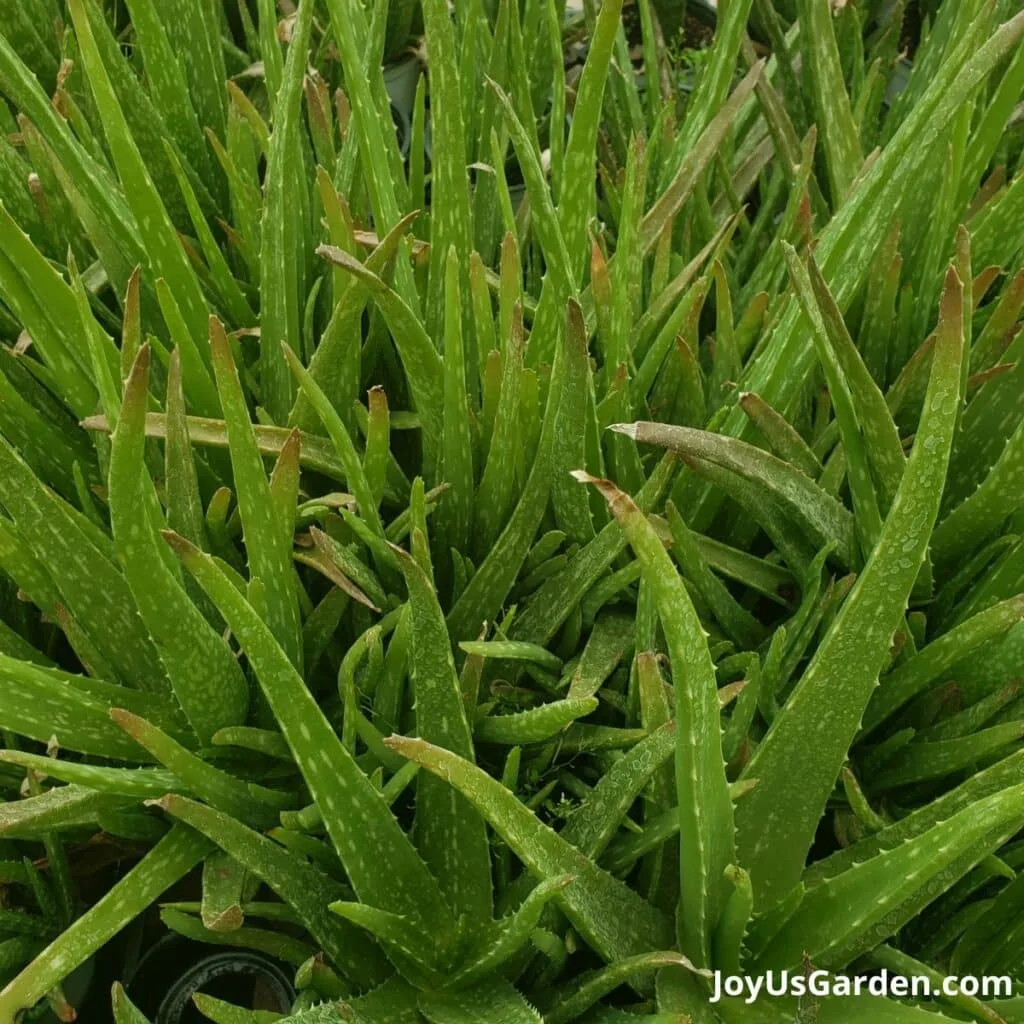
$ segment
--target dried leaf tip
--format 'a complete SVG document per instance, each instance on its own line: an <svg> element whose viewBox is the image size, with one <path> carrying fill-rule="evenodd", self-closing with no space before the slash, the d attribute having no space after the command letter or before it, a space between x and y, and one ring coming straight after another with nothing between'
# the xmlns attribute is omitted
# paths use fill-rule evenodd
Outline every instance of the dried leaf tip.
<svg viewBox="0 0 1024 1024"><path fill-rule="evenodd" d="M609 509L616 518L629 514L630 510L639 514L639 510L628 495L615 485L612 481L592 475L583 470L571 471L571 475L580 483L591 484L596 487L608 504Z"/></svg>
<svg viewBox="0 0 1024 1024"><path fill-rule="evenodd" d="M229 342L225 328L223 324L216 315L210 315L208 322L209 340L213 356L216 358L231 359Z"/></svg>
<svg viewBox="0 0 1024 1024"><path fill-rule="evenodd" d="M200 550L186 538L172 530L162 530L160 534L178 558L187 563L201 554Z"/></svg>
<svg viewBox="0 0 1024 1024"><path fill-rule="evenodd" d="M114 707L109 709L108 714L112 721L131 735L135 735L138 731L137 727L141 720L138 716L125 709Z"/></svg>
<svg viewBox="0 0 1024 1024"><path fill-rule="evenodd" d="M637 423L618 423L612 424L607 429L627 436L636 441L639 431Z"/></svg>
<svg viewBox="0 0 1024 1024"><path fill-rule="evenodd" d="M429 749L431 745L426 741L419 738L402 736L397 734L393 734L384 738L384 744L390 749L395 751L412 760L420 760L419 754Z"/></svg>

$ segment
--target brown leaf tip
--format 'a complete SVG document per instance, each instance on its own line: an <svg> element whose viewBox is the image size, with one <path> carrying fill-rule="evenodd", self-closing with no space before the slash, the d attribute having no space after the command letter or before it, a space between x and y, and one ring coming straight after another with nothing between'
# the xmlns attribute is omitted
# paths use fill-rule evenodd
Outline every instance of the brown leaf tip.
<svg viewBox="0 0 1024 1024"><path fill-rule="evenodd" d="M609 425L608 429L614 432L619 433L636 440L639 432L639 423L617 423Z"/></svg>
<svg viewBox="0 0 1024 1024"><path fill-rule="evenodd" d="M178 558L186 562L190 559L194 558L200 554L200 549L196 547L193 543L183 536L172 530L162 530L160 534Z"/></svg>

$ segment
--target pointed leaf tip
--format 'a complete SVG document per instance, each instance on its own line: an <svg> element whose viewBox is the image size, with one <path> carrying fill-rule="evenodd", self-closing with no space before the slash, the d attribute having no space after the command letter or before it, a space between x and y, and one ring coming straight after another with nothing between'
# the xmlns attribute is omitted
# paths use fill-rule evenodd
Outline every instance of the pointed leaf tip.
<svg viewBox="0 0 1024 1024"><path fill-rule="evenodd" d="M187 564L190 558L193 558L201 553L200 549L193 544L187 539L173 530L160 530L161 535L165 541L170 547L177 557Z"/></svg>
<svg viewBox="0 0 1024 1024"><path fill-rule="evenodd" d="M609 425L608 429L614 432L619 433L636 440L638 433L638 424L634 423L618 423Z"/></svg>
<svg viewBox="0 0 1024 1024"><path fill-rule="evenodd" d="M139 717L123 708L111 707L108 713L112 721L135 738L138 731L138 726L141 721Z"/></svg>

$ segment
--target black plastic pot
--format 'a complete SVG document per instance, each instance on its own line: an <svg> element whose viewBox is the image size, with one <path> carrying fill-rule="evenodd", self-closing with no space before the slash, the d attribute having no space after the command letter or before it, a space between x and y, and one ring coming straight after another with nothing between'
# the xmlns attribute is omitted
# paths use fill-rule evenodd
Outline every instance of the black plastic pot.
<svg viewBox="0 0 1024 1024"><path fill-rule="evenodd" d="M295 997L288 966L257 952L238 950L193 942L175 934L168 934L150 947L125 985L129 996L154 1024L209 1024L195 1007L191 997L200 992L246 1008L289 1013Z"/></svg>

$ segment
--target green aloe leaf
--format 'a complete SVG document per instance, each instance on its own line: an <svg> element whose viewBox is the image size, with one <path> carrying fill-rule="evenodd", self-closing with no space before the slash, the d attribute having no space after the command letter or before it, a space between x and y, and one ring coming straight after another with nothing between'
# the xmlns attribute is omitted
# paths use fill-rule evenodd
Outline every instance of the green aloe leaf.
<svg viewBox="0 0 1024 1024"><path fill-rule="evenodd" d="M517 991L511 984L503 979L489 979L469 988L455 992L444 992L424 994L420 999L419 1006L421 1012L431 1024L474 1024L482 1020L500 1021L504 1024L542 1024L542 1017Z"/></svg>
<svg viewBox="0 0 1024 1024"><path fill-rule="evenodd" d="M946 672L974 651L1018 625L1024 617L1024 595L1019 595L979 612L937 638L895 669L883 676L879 688L872 697L865 714L863 729L867 733L937 680Z"/></svg>
<svg viewBox="0 0 1024 1024"><path fill-rule="evenodd" d="M63 760L16 750L0 750L0 761L33 769L41 774L63 781L74 787L82 786L106 794L143 799L155 798L169 792L181 791L186 787L173 773L161 768L124 768L85 764L80 762Z"/></svg>
<svg viewBox="0 0 1024 1024"><path fill-rule="evenodd" d="M259 579L264 589L267 621L275 638L296 665L301 664L301 639L297 601L291 564L291 542L284 543L267 477L249 416L246 400L224 328L214 316L209 319L209 334L215 374L225 416L228 442L251 575Z"/></svg>
<svg viewBox="0 0 1024 1024"><path fill-rule="evenodd" d="M417 733L424 739L440 744L467 760L473 760L473 742L444 617L434 589L422 568L406 552L394 549L408 589L412 642L410 664L415 701ZM469 920L490 920L492 903L489 847L484 824L466 799L453 793L437 778L422 772L417 781L417 804L416 843L426 863L433 870L456 917L466 915Z"/></svg>
<svg viewBox="0 0 1024 1024"><path fill-rule="evenodd" d="M133 805L136 799L114 796L76 785L68 785L51 789L38 795L0 805L0 835L5 839L27 839L36 841L56 832L98 825L99 819Z"/></svg>
<svg viewBox="0 0 1024 1024"><path fill-rule="evenodd" d="M0 499L29 551L42 563L62 567L54 582L68 611L127 685L157 693L168 690L167 678L152 641L139 616L126 581L82 521L59 497L45 487L5 440L0 437Z"/></svg>
<svg viewBox="0 0 1024 1024"><path fill-rule="evenodd" d="M354 981L372 985L383 980L389 971L384 959L358 932L327 911L327 905L342 894L343 888L314 866L288 852L272 840L249 828L236 819L215 809L178 796L167 795L158 802L163 810L203 834L272 889L293 911L335 965Z"/></svg>
<svg viewBox="0 0 1024 1024"><path fill-rule="evenodd" d="M451 977L452 986L464 987L485 979L526 946L540 922L545 909L558 892L573 881L572 875L547 879L536 885L513 913L490 924L484 933L477 948L467 955L465 965Z"/></svg>
<svg viewBox="0 0 1024 1024"><path fill-rule="evenodd" d="M860 148L859 135L853 116L849 95L846 89L834 27L832 12L827 5L813 0L799 0L800 37L809 81L809 89L817 121L821 128L833 208L838 208L847 195L863 161Z"/></svg>
<svg viewBox="0 0 1024 1024"><path fill-rule="evenodd" d="M980 18L961 38L877 160L863 173L849 197L823 231L815 255L841 309L846 309L867 275L876 250L890 228L901 197L913 191L910 185L931 151L925 141L934 139L997 65L1002 56L1010 52L1024 33L1024 14L1019 14L991 33L987 18ZM805 322L797 304L789 303L769 343L749 367L743 385L757 392L775 408L785 409L805 382L814 358L805 342ZM698 529L703 529L707 518L719 501L706 486L697 486L682 509ZM744 418L738 409L724 419L721 430L736 437L743 431Z"/></svg>
<svg viewBox="0 0 1024 1024"><path fill-rule="evenodd" d="M475 636L482 622L493 620L506 598L526 558L544 514L550 492L557 412L564 389L566 357L564 347L559 345L552 368L540 434L527 479L515 508L497 540L447 616L448 630L453 640L458 641Z"/></svg>
<svg viewBox="0 0 1024 1024"><path fill-rule="evenodd" d="M470 763L422 740L391 736L388 746L424 767L463 793L533 874L542 879L570 875L577 879L558 894L558 903L586 941L607 959L616 959L668 945L672 929L668 917L638 896L635 892L597 867L592 861L553 832L498 781Z"/></svg>
<svg viewBox="0 0 1024 1024"><path fill-rule="evenodd" d="M517 746L529 743L538 743L555 738L573 722L590 714L598 707L598 700L594 696L550 702L528 710L502 715L491 715L478 720L474 727L474 735L479 742Z"/></svg>
<svg viewBox="0 0 1024 1024"><path fill-rule="evenodd" d="M760 782L737 808L737 841L741 863L750 872L759 906L765 909L782 898L797 882L815 830L871 696L922 561L937 513L959 406L962 345L961 285L951 272L943 304L942 325L925 408L914 449L875 549L804 673L743 774ZM836 679L843 679L841 693L836 687ZM807 743L808 734L821 739Z"/></svg>
<svg viewBox="0 0 1024 1024"><path fill-rule="evenodd" d="M676 704L676 784L681 833L679 930L684 951L700 968L708 965L711 938L724 898L724 871L734 857L733 813L722 752L716 677L705 633L683 583L654 528L637 505L614 485L577 471L576 479L596 485L639 559L646 585L650 588L667 643L673 675Z"/></svg>
<svg viewBox="0 0 1024 1024"><path fill-rule="evenodd" d="M81 0L71 0L69 8L81 49L81 54L127 201L132 210L145 246L147 261L153 276L165 279L195 341L204 338L207 306L197 277L179 241L164 202L131 132L102 59L86 8Z"/></svg>
<svg viewBox="0 0 1024 1024"><path fill-rule="evenodd" d="M854 567L860 562L855 543L853 517L840 503L793 466L750 444L725 436L695 429L641 421L633 424L616 424L611 428L641 443L659 445L686 457L702 460L738 476L779 503L787 516L807 537L817 550L831 542L836 544L836 556L845 567Z"/></svg>
<svg viewBox="0 0 1024 1024"><path fill-rule="evenodd" d="M148 509L150 483L145 464L145 418L148 401L149 347L141 348L126 384L120 416L112 440L109 479L109 502L116 549L138 609L157 648L177 699L200 741L206 743L218 728L243 723L249 702L249 686L230 648L206 621L165 562L166 547L156 534Z"/></svg>
<svg viewBox="0 0 1024 1024"><path fill-rule="evenodd" d="M572 992L560 995L555 1004L545 1011L544 1024L566 1024L580 1017L603 997L636 975L672 966L695 970L690 962L678 952L668 951L643 954L619 961L602 969L583 976L574 984Z"/></svg>
<svg viewBox="0 0 1024 1024"><path fill-rule="evenodd" d="M752 972L798 965L806 955L823 968L840 968L896 931L1021 826L1024 788L1016 787L979 802L914 839L834 877L806 893L800 905L766 949L749 968Z"/></svg>
<svg viewBox="0 0 1024 1024"><path fill-rule="evenodd" d="M443 941L452 919L438 885L393 816L386 802L355 762L278 643L246 601L212 559L175 535L165 535L174 550L217 606L243 648L315 801L320 807L329 834L360 898L370 905L408 916ZM367 856L367 839L372 835L373 858ZM361 823L357 832L348 825L355 819Z"/></svg>
<svg viewBox="0 0 1024 1024"><path fill-rule="evenodd" d="M300 269L307 258L304 251L305 233L301 215L308 193L305 184L306 157L300 134L302 84L306 71L314 5L313 0L305 0L299 7L280 86L274 99L274 126L271 134L264 187L264 202L261 233L260 272L261 314L260 377L262 403L276 423L285 424L293 399L291 378L281 352L282 344L298 350L301 315L300 283L304 275ZM295 188L297 175L300 187Z"/></svg>
<svg viewBox="0 0 1024 1024"><path fill-rule="evenodd" d="M86 912L49 945L39 956L0 991L0 1018L13 1021L24 1010L29 1009L170 887L198 864L211 848L209 841L182 825L172 830L134 867Z"/></svg>
<svg viewBox="0 0 1024 1024"><path fill-rule="evenodd" d="M220 809L258 827L267 828L275 822L278 816L275 808L264 800L257 799L249 785L242 780L204 761L151 723L123 709L113 708L110 713L112 720L156 759L177 776L190 790Z"/></svg>

